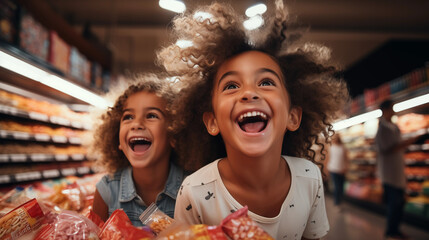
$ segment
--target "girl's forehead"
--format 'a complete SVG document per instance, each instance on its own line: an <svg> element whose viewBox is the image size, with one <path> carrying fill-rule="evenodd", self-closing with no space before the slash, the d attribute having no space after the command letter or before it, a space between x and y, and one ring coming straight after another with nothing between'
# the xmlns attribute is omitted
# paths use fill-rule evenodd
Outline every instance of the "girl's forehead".
<svg viewBox="0 0 429 240"><path fill-rule="evenodd" d="M263 52L255 50L249 50L251 51L246 51L235 55L227 59L222 63L220 65L216 73L216 80L225 72L230 71L256 71L260 69L269 69L275 72L283 78L281 69L275 58L272 56Z"/></svg>

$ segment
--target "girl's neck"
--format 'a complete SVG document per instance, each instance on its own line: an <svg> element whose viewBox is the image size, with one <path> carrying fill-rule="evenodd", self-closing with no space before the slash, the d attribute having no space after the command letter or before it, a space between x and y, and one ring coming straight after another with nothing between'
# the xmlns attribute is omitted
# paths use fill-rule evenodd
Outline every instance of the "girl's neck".
<svg viewBox="0 0 429 240"><path fill-rule="evenodd" d="M284 176L285 164L280 152L277 153L273 152L259 157L251 157L245 156L239 153L238 154L228 153L228 156L220 164L219 169L223 180L230 181L251 188L264 188L272 184L278 179Z"/></svg>
<svg viewBox="0 0 429 240"><path fill-rule="evenodd" d="M162 161L156 164L149 167L141 168L133 168L132 171L133 179L136 189L137 193L143 200L147 204L149 204L156 201L156 197L159 193L163 191L168 178L169 172L169 160L165 161Z"/></svg>

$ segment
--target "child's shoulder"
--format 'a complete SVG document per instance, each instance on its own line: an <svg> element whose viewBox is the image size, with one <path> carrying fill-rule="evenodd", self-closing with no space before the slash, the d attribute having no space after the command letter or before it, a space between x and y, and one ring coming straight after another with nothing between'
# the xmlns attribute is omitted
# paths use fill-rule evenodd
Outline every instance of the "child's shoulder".
<svg viewBox="0 0 429 240"><path fill-rule="evenodd" d="M215 160L215 161L204 166L186 177L185 181L187 185L194 186L207 184L217 180L219 176L218 167L218 161L220 160Z"/></svg>
<svg viewBox="0 0 429 240"><path fill-rule="evenodd" d="M111 182L116 181L120 181L123 174L124 172L125 174L128 169L129 168L122 168L113 173L109 173L103 176L100 181L103 181L108 183Z"/></svg>
<svg viewBox="0 0 429 240"><path fill-rule="evenodd" d="M289 156L283 156L286 160L289 166L291 173L297 176L304 177L319 179L321 176L319 167L314 163L306 159L297 157Z"/></svg>

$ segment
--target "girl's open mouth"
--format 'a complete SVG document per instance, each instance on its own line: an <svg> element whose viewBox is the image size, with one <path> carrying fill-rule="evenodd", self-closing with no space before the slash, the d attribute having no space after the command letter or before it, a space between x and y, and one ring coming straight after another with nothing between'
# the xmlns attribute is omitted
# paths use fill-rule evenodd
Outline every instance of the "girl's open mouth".
<svg viewBox="0 0 429 240"><path fill-rule="evenodd" d="M134 152L138 152L137 153L146 151L150 147L152 142L149 139L141 137L137 137L135 138L131 138L129 141L129 145Z"/></svg>
<svg viewBox="0 0 429 240"><path fill-rule="evenodd" d="M256 111L251 111L253 112L248 112L243 114L239 116L237 122L239 126L244 132L251 133L255 133L263 131L266 128L268 121L267 115L264 113Z"/></svg>

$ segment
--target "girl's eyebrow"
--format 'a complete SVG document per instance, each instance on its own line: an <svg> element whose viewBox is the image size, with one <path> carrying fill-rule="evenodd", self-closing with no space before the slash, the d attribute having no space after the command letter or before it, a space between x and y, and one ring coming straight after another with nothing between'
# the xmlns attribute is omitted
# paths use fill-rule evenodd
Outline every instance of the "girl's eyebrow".
<svg viewBox="0 0 429 240"><path fill-rule="evenodd" d="M230 75L234 75L239 73L236 71L230 71L225 73L224 73L220 78L218 82L218 86L219 86L223 79L228 76Z"/></svg>
<svg viewBox="0 0 429 240"><path fill-rule="evenodd" d="M274 74L278 79L282 79L274 70L267 68L260 68L257 72L258 74L262 73L267 72ZM230 75L234 75L239 73L236 71L230 71L225 73L224 73L220 78L218 82L218 86L219 86L223 79L228 76Z"/></svg>
<svg viewBox="0 0 429 240"><path fill-rule="evenodd" d="M154 107L148 107L144 109L149 111L154 110L155 110L159 112L164 116L165 116L165 114L160 108ZM123 110L123 114L124 113L128 111L131 111L132 113L133 109L134 108L127 108Z"/></svg>
<svg viewBox="0 0 429 240"><path fill-rule="evenodd" d="M278 79L282 79L274 70L267 68L262 68L258 70L258 73L262 73L267 72L274 74Z"/></svg>

